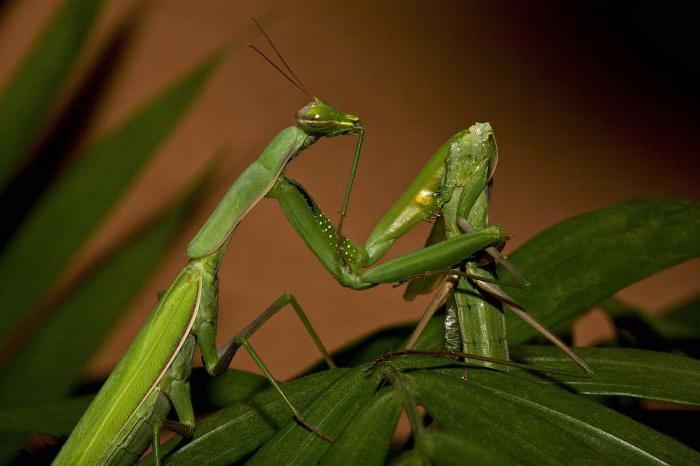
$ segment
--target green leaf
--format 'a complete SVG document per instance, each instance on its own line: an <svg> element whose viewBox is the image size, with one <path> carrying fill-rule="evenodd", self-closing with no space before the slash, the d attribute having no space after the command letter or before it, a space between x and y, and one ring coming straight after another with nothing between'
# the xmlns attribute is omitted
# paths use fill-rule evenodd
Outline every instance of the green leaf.
<svg viewBox="0 0 700 466"><path fill-rule="evenodd" d="M39 433L57 436L67 436L72 430L95 395L86 396L76 397L41 403L36 403L32 405L0 410L0 432L7 433L21 433L26 435L33 433Z"/></svg>
<svg viewBox="0 0 700 466"><path fill-rule="evenodd" d="M371 400L356 416L341 435L331 446L322 458L321 465L356 465L360 466L381 465L385 463L389 448L402 408L402 400L393 388L388 388L376 393Z"/></svg>
<svg viewBox="0 0 700 466"><path fill-rule="evenodd" d="M493 465L520 464L520 462L509 457L503 452L497 450L488 445L483 445L472 441L456 432L445 429L431 428L417 438L417 447L431 460L429 464L433 464L441 466L463 466L467 457L470 463L487 466Z"/></svg>
<svg viewBox="0 0 700 466"><path fill-rule="evenodd" d="M184 198L171 207L132 240L115 251L86 278L52 313L47 321L22 347L3 370L0 379L0 402L5 406L40 402L64 397L78 384L85 368L115 324L127 309L128 305L151 273L166 251L171 239L179 230L203 187L199 181Z"/></svg>
<svg viewBox="0 0 700 466"><path fill-rule="evenodd" d="M587 458L597 465L605 463L592 447L560 427L558 418L553 415L544 416L534 413L523 403L518 403L496 395L486 384L480 384L481 378L476 379L477 371L480 376L482 371L472 369L469 382L464 382L457 373L452 372L448 375L431 372L417 372L412 375L417 387L419 401L440 426L459 433L471 443L475 443L489 449L509 455L512 461L519 461L523 464L552 465L566 464L573 458Z"/></svg>
<svg viewBox="0 0 700 466"><path fill-rule="evenodd" d="M269 383L265 377L255 373L234 369L229 369L224 373L216 377L212 377L202 368L194 368L190 380L193 400L196 410L203 409L221 408L236 402L244 400L257 393L269 388Z"/></svg>
<svg viewBox="0 0 700 466"><path fill-rule="evenodd" d="M64 84L71 68L83 47L87 37L97 17L102 1L98 0L66 0L53 16L9 80L7 85L0 96L0 173L0 190L4 188L9 178L45 128L58 92Z"/></svg>
<svg viewBox="0 0 700 466"><path fill-rule="evenodd" d="M55 280L73 255L104 217L127 187L148 158L178 123L221 57L218 53L172 85L134 114L111 134L86 151L44 196L22 226L17 231L0 258L0 307L3 311L0 321L0 341L4 340L28 314Z"/></svg>
<svg viewBox="0 0 700 466"><path fill-rule="evenodd" d="M408 450L404 452L390 464L393 466L432 466L430 461L420 450L414 449L412 450Z"/></svg>
<svg viewBox="0 0 700 466"><path fill-rule="evenodd" d="M615 328L615 337L613 341L608 342L607 346L613 345L616 346L651 350L655 351L672 352L676 349L673 344L658 331L646 313L621 301L614 296L600 302L597 306L602 309L612 321Z"/></svg>
<svg viewBox="0 0 700 466"><path fill-rule="evenodd" d="M660 352L635 349L611 348L577 348L576 352L588 362L594 372L593 376L587 377L544 374L542 378L559 384L563 383L568 388L579 393L595 395L619 395L676 402L696 405L700 404L700 361L687 357ZM569 359L554 347L544 346L522 346L513 348L512 359L541 367L574 371L576 370Z"/></svg>
<svg viewBox="0 0 700 466"><path fill-rule="evenodd" d="M344 429L368 401L381 381L377 373L369 374L366 367L362 366L351 370L322 394L303 414L307 421L335 440ZM331 445L315 434L310 432L297 423L291 423L279 432L255 454L247 464L251 466L258 465L303 465L316 464Z"/></svg>
<svg viewBox="0 0 700 466"><path fill-rule="evenodd" d="M419 400L439 424L470 439L479 441L481 445L512 456L516 462L527 464L568 464L583 462L594 464L698 464L700 454L678 442L603 406L561 389L509 374L477 369L471 370L469 381L465 383L460 377L463 371L450 369L440 373L423 371L412 374L419 391Z"/></svg>
<svg viewBox="0 0 700 466"><path fill-rule="evenodd" d="M352 367L371 362L377 358L390 352L401 350L405 345L411 333L418 323L412 322L388 326L378 330L366 336L360 338L344 346L332 354L333 360L342 367ZM444 317L440 315L430 320L416 344L416 349L426 351L437 351L442 349L442 343L444 339ZM308 372L323 370L326 366L325 361L319 360Z"/></svg>
<svg viewBox="0 0 700 466"><path fill-rule="evenodd" d="M533 285L528 289L504 288L544 325L551 328L584 311L623 288L659 271L700 255L700 203L683 200L656 199L652 200L636 200L619 204L569 219L540 233L510 255L510 260ZM536 332L519 319L509 315L507 332L509 344L517 344L535 336ZM499 267L499 276L513 280L504 268Z"/></svg>
<svg viewBox="0 0 700 466"><path fill-rule="evenodd" d="M272 388L254 396L246 402L233 404L198 422L193 439L165 459L164 463L170 465L191 465L196 464L219 465L227 465L235 462L252 452L271 438L283 426L293 422L293 414L276 390ZM302 412L329 387L349 372L347 369L335 369L318 373L284 384L283 389L294 405ZM173 451L182 443L178 437L167 442L160 450L166 454ZM153 464L153 458L149 456L138 464Z"/></svg>
<svg viewBox="0 0 700 466"><path fill-rule="evenodd" d="M700 296L696 296L680 305L668 310L659 316L647 316L655 328L667 338L672 339L700 339Z"/></svg>

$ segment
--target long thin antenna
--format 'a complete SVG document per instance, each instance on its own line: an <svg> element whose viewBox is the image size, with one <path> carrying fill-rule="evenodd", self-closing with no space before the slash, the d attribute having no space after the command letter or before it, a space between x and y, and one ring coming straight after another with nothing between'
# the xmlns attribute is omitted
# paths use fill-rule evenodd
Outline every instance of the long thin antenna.
<svg viewBox="0 0 700 466"><path fill-rule="evenodd" d="M299 88L303 89L306 94L311 95L311 94L308 90L308 88L302 80L297 76L289 65L284 58L270 37L259 22L255 18L251 18L264 37L291 76L295 79L297 83Z"/></svg>
<svg viewBox="0 0 700 466"><path fill-rule="evenodd" d="M293 79L289 76L275 63L261 51L256 47L252 45L247 46L256 52L266 61L272 66L286 79L293 85L307 95L313 99L315 98L307 89L303 87Z"/></svg>

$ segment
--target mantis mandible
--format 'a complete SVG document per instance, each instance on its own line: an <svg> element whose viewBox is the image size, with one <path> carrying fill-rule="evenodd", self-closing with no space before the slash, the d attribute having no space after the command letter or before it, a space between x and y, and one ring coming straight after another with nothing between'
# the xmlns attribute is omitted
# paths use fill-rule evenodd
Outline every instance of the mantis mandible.
<svg viewBox="0 0 700 466"><path fill-rule="evenodd" d="M515 277L522 278L498 250L507 238L504 231L496 226L489 226L487 213L489 186L497 164L498 154L491 126L487 123L477 123L453 136L439 148L396 202L380 220L363 246L354 243L336 231L306 190L297 182L282 177L269 196L276 197L290 222L324 266L344 286L356 289L365 289L381 283L411 281L405 297L410 299L417 294L430 292L447 275L407 345L410 351L430 318L444 303L449 301L446 332L448 350L470 352L503 359L508 357L501 311L488 302L487 297L505 303L521 318L541 333L588 373L588 365L557 337L538 322L500 288L494 276L478 265L478 258L474 254L483 250L494 259L513 271ZM417 225L437 217L426 248L367 269L382 257L396 240ZM467 314L471 314L471 320L478 319L477 326L484 324L492 326L486 334L494 336L493 340L466 343L471 337L467 334L468 322ZM463 292L455 293L455 288Z"/></svg>

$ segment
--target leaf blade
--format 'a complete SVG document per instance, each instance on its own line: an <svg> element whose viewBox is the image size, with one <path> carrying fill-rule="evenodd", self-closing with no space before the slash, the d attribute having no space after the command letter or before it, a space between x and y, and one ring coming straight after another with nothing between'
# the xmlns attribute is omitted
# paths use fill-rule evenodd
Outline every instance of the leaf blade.
<svg viewBox="0 0 700 466"><path fill-rule="evenodd" d="M368 401L382 379L376 375L368 376L364 365L351 370L324 392L303 414L309 422L333 438L337 438L347 425ZM296 423L291 423L281 430L255 454L247 464L252 465L298 465L316 464L331 445L313 433Z"/></svg>
<svg viewBox="0 0 700 466"><path fill-rule="evenodd" d="M59 90L65 82L71 68L80 53L96 19L102 3L102 0L67 0L53 16L11 77L0 98L0 151L3 155L0 159L0 189L4 188L9 178L22 157L27 153L46 124L51 107Z"/></svg>
<svg viewBox="0 0 700 466"><path fill-rule="evenodd" d="M254 396L247 402L233 404L198 422L194 438L165 458L164 463L170 465L187 465L196 464L225 465L234 463L253 451L273 436L277 430L292 422L293 414L275 390L271 388ZM308 376L284 384L285 392L299 409L303 410L331 385L335 383L347 373L348 369L333 369ZM164 455L175 450L179 443L178 439L173 439L165 444L162 449ZM153 458L149 456L138 464L153 464Z"/></svg>
<svg viewBox="0 0 700 466"><path fill-rule="evenodd" d="M542 323L551 328L584 311L626 286L659 271L700 255L700 203L684 200L662 199L643 199L621 203L563 221L541 232L509 256L510 260L533 285L528 290L508 288L508 292ZM518 344L536 335L534 330L518 319L511 318L506 322L509 344ZM498 275L512 278L501 265Z"/></svg>
<svg viewBox="0 0 700 466"><path fill-rule="evenodd" d="M700 405L700 361L687 357L655 351L621 348L576 348L577 353L590 364L595 373L590 377L581 377L552 374L546 374L546 378L553 382L562 383L576 392L593 395L619 395L689 404ZM555 348L544 346L522 346L513 348L513 359L543 367L558 369L573 369L570 360Z"/></svg>
<svg viewBox="0 0 700 466"><path fill-rule="evenodd" d="M0 276L13 278L0 281L0 307L5 310L0 321L0 341L4 341L36 304L83 242L105 216L145 162L175 126L220 60L219 53L204 62L150 101L106 137L87 150L45 195L25 222L15 234L0 258Z"/></svg>
<svg viewBox="0 0 700 466"><path fill-rule="evenodd" d="M537 451L526 452L533 456L521 456L516 459L538 464L562 457L567 464L572 458L585 458L595 464L607 463L642 464L696 464L700 459L700 454L673 439L603 406L553 386L549 386L509 374L477 369L470 372L470 383L464 383L458 378L463 372L458 370L444 370L439 374L423 375L425 371L415 374L416 379L431 377L441 384L440 391L460 396L449 400L441 409L449 409L460 413L464 403L474 404L473 392L483 395L478 401L498 405L507 410L506 406L516 407L519 413L526 412L531 418L525 425L528 430L518 429L516 425L523 419L510 415L503 416L502 412L487 410L490 416L502 415L512 433L507 432L498 439L489 439L497 442L507 438L509 455L522 445L522 440L527 439L526 447L537 445ZM450 411L452 425L461 426L466 421ZM547 424L552 424L565 435L560 435L542 427ZM576 451L585 446L593 454L581 457ZM482 435L482 430L476 429L469 434ZM435 381L426 387L434 392ZM473 415L467 418L470 423L476 421ZM453 400L468 400L461 404ZM421 398L426 391L425 387L421 392ZM427 411L432 412L430 407L426 404ZM544 453L544 458L537 458Z"/></svg>
<svg viewBox="0 0 700 466"><path fill-rule="evenodd" d="M320 464L328 466L340 464L364 466L384 464L396 425L400 415L403 402L394 389L390 388L376 393L369 402L357 415L324 455Z"/></svg>

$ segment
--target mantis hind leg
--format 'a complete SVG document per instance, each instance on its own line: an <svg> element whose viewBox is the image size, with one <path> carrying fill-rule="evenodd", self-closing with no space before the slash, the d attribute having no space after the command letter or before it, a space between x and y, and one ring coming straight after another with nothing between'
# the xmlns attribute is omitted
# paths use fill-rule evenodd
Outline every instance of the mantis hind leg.
<svg viewBox="0 0 700 466"><path fill-rule="evenodd" d="M294 296L290 294L283 294L225 345L217 350L215 341L216 335L215 320L205 320L194 330L199 344L206 369L211 375L217 375L223 372L229 365L236 353L241 347L245 348L266 377L291 409L299 423L309 430L325 440L332 441L329 437L303 418L272 374L249 342L249 338L269 319L288 305L292 307L324 358L330 368L336 367L329 354L305 313Z"/></svg>

